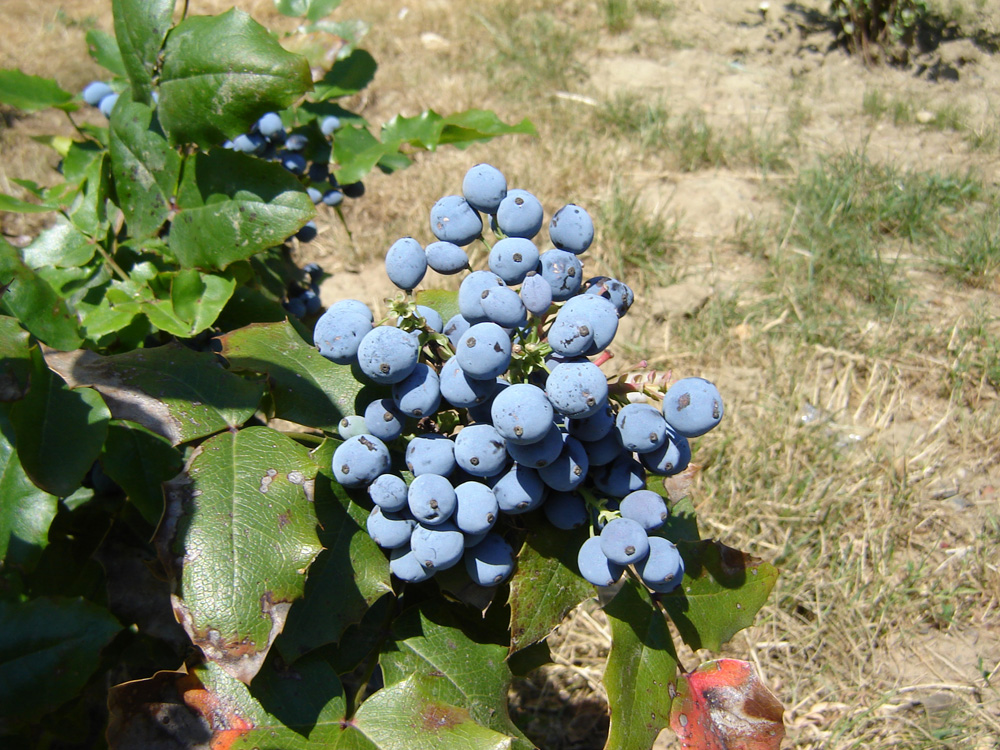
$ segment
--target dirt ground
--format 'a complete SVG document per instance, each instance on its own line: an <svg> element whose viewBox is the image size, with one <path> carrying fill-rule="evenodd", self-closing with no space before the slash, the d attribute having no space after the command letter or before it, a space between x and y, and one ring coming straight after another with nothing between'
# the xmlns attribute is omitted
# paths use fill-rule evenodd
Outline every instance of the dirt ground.
<svg viewBox="0 0 1000 750"><path fill-rule="evenodd" d="M902 174L973 178L1000 254L1000 10L987 2L949 0L933 5L940 15L905 65L868 65L836 44L823 0L769 4L743 0L515 2L488 7L440 0L374 1L341 6L338 18L362 18L373 26L364 44L381 64L373 85L351 104L373 123L432 107L441 113L471 107L494 108L507 122L530 116L540 134L417 156L414 166L394 175L372 174L365 197L345 207L353 241L331 212L320 217L320 238L297 251L332 274L322 291L324 302L354 296L378 308L392 292L378 259L395 238L410 234L429 242L426 212L438 196L459 191L465 168L487 160L542 199L548 214L570 200L589 208L599 221L593 273L620 269L638 299L622 327L616 368L647 367L713 379L727 400L727 422L695 446L701 471L691 488L705 533L776 563L784 574L758 621L728 644L727 655L753 660L786 709L787 748L1000 747L1000 399L1000 282L995 261L982 279L959 281L929 261L948 232L962 232L946 217L924 238L886 237L905 294L895 306L879 310L844 289L796 287L799 271L817 252L799 244L806 202L796 188L802 176L840 156L861 154ZM597 606L576 611L553 637L556 666L521 683L511 702L543 748L599 748L606 704L599 681L608 645L608 628ZM0 66L53 77L71 91L102 75L83 50L87 28L110 28L109 4L99 0L5 0L0 6ZM19 195L11 177L47 180L55 159L29 136L67 128L54 115L9 116L0 130L0 191ZM632 241L614 225L629 199L637 216L664 235ZM262 22L290 32L295 24L275 13L269 0L238 3ZM832 332L809 311L819 295L841 316ZM13 239L36 230L30 219L3 217L3 232ZM222 2L191 0L191 13L217 12ZM656 747L679 746L666 731ZM689 667L710 654L686 655Z"/></svg>

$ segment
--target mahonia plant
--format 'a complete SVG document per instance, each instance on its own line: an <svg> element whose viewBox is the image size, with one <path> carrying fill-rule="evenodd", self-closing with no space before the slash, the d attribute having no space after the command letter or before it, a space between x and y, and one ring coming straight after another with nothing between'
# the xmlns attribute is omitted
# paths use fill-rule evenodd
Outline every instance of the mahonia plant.
<svg viewBox="0 0 1000 750"><path fill-rule="evenodd" d="M147 747L306 748L529 748L535 745L510 719L506 699L514 677L551 660L545 640L571 609L594 596L594 585L580 576L578 553L595 528L622 516L606 500L590 497L591 525L560 530L537 512L518 514L496 527L511 565L473 580L456 565L423 582L404 581L367 529L373 506L366 486L341 480L360 466L347 451L370 403L393 403L393 384L366 377L357 361L336 362L312 344L319 301L302 293L298 318L289 289L316 283L319 269L297 269L288 256L289 237L307 242L317 210L337 212L372 168L389 172L407 166L414 151L534 131L527 121L510 126L486 110L392 119L377 131L340 103L370 83L376 62L356 46L359 25L324 21L337 0L276 0L278 10L305 18L307 33L336 34L341 51L330 70L317 76L306 58L283 48L272 34L238 9L215 16L176 16L173 0L113 0L115 35L88 33L89 52L112 73L76 96L49 79L0 70L0 102L28 112L54 106L71 118L76 136L43 139L60 154L60 181L49 187L17 179L33 200L0 196L5 213L51 213L54 222L21 248L0 237L0 736L3 747ZM672 726L691 748L738 740L778 747L782 711L748 663L725 659L685 669L677 655L668 622L688 646L715 650L752 621L776 581L774 567L699 534L691 500L675 489L666 523L652 534L682 560L683 583L659 586L623 563L620 583L604 590L613 641L604 679L612 715L607 748L648 749L662 728ZM408 261L453 273L468 269L469 257L412 241L386 267L408 294L391 303L378 330L398 330L405 348L424 351L425 370L440 369L455 343L427 321L454 317L463 300L436 289L409 294L420 281ZM563 283L582 272L558 251L533 274L535 323L506 341L517 349L508 374L524 384L549 373L556 322L577 338L590 321L558 312L572 305L558 294L547 300L538 279ZM503 189L510 208L485 220L458 195L432 210L432 224L475 225L462 244L485 242L483 229L530 242L542 222L527 235L517 222L528 192ZM412 487L405 451L417 434L459 435L470 414L435 406L436 418L411 424L386 447L387 476ZM622 410L628 393L656 396L658 382L644 374L609 382ZM74 114L87 104L102 110L107 126L78 122ZM587 285L599 297L624 289L605 280ZM568 219L552 243L577 247L564 233L578 225Z"/></svg>

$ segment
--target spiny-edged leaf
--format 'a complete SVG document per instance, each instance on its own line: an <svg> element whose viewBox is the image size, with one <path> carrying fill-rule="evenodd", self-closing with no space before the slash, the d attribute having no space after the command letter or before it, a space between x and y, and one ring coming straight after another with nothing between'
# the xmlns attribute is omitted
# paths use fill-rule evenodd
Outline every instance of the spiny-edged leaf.
<svg viewBox="0 0 1000 750"><path fill-rule="evenodd" d="M340 5L342 0L275 0L275 6L278 11L286 16L303 17L311 21L318 21L328 15Z"/></svg>
<svg viewBox="0 0 1000 750"><path fill-rule="evenodd" d="M333 364L305 342L287 321L277 323L258 323L221 336L222 354L234 371L248 371L266 374L269 380L276 416L300 424L333 431L344 416L357 413L355 401L364 386L353 376L350 366Z"/></svg>
<svg viewBox="0 0 1000 750"><path fill-rule="evenodd" d="M689 495L674 503L669 506L669 516L664 525L655 534L662 536L675 543L682 541L696 542L700 540L700 536L693 502ZM658 491L659 483L650 481L649 488Z"/></svg>
<svg viewBox="0 0 1000 750"><path fill-rule="evenodd" d="M158 131L150 128L154 113L151 108L143 104L120 100L112 112L110 123L110 151L112 172L115 178L118 203L125 215L130 235L136 239L152 236L163 224L170 214L170 199L175 192L180 172L181 158Z"/></svg>
<svg viewBox="0 0 1000 750"><path fill-rule="evenodd" d="M58 509L58 498L37 488L30 480L24 471L16 451L10 441L14 432L4 412L0 411L0 570L14 566L30 571L47 545L49 528Z"/></svg>
<svg viewBox="0 0 1000 750"><path fill-rule="evenodd" d="M670 715L670 726L678 736L683 747L692 750L778 750L785 733L782 716L784 707L762 682L753 664L735 659L720 659L703 663L695 671L681 675L677 685L677 695L672 704Z"/></svg>
<svg viewBox="0 0 1000 750"><path fill-rule="evenodd" d="M112 0L115 33L124 67L130 80L133 97L136 101L149 103L154 74L159 54L172 23L174 0Z"/></svg>
<svg viewBox="0 0 1000 750"><path fill-rule="evenodd" d="M448 115L443 118L440 144L448 144L463 148L469 144L488 140L499 135L516 134L537 135L537 131L531 122L526 118L514 125L506 125L493 111L474 109Z"/></svg>
<svg viewBox="0 0 1000 750"><path fill-rule="evenodd" d="M162 484L177 475L183 467L183 459L181 453L162 437L132 422L115 420L111 423L101 456L101 464L106 474L120 486L147 522L154 526L160 522L164 506Z"/></svg>
<svg viewBox="0 0 1000 750"><path fill-rule="evenodd" d="M446 322L459 312L457 291L452 290L434 289L418 291L416 300L418 304L428 306L435 310L442 316L442 320Z"/></svg>
<svg viewBox="0 0 1000 750"><path fill-rule="evenodd" d="M29 385L31 368L31 359L29 345L29 334L14 317L0 316L0 402L16 401L24 395Z"/></svg>
<svg viewBox="0 0 1000 750"><path fill-rule="evenodd" d="M476 721L497 731L516 738L512 747L529 748L534 747L518 730L509 717L507 695L512 676L504 660L508 651L505 646L490 642L467 623L463 624L452 615L449 605L437 598L406 610L392 623L393 638L383 650L379 661L386 686L400 683L415 675L438 700L465 707Z"/></svg>
<svg viewBox="0 0 1000 750"><path fill-rule="evenodd" d="M344 488L331 477L332 454L339 440L326 440L311 456L320 468L315 487L315 508L321 529L319 537L324 549L311 567L304 598L293 606L284 634L278 644L282 654L290 661L320 646L337 641L348 626L361 620L366 610L378 599L392 590L387 560L366 531L367 511L351 500Z"/></svg>
<svg viewBox="0 0 1000 750"><path fill-rule="evenodd" d="M117 76L126 77L127 74L120 49L117 42L113 36L99 29L92 29L86 33L85 38L89 55L99 64Z"/></svg>
<svg viewBox="0 0 1000 750"><path fill-rule="evenodd" d="M66 379L72 387L92 386L103 395L114 418L133 421L168 439L175 445L224 430L237 428L254 414L263 392L262 386L225 371L211 353L194 351L179 344L168 345L105 357L83 350L47 354L49 365Z"/></svg>
<svg viewBox="0 0 1000 750"><path fill-rule="evenodd" d="M90 261L96 251L96 243L60 215L54 225L42 231L22 252L26 264L33 269L37 269L48 266L70 268L82 266Z"/></svg>
<svg viewBox="0 0 1000 750"><path fill-rule="evenodd" d="M9 195L4 194L0 194L0 211L14 213L44 213L52 211L53 207L27 202Z"/></svg>
<svg viewBox="0 0 1000 750"><path fill-rule="evenodd" d="M205 149L246 131L264 112L284 110L312 87L311 73L306 58L286 51L268 31L242 11L233 9L217 16L189 17L172 30L166 42L160 82L159 118L172 144L193 142Z"/></svg>
<svg viewBox="0 0 1000 750"><path fill-rule="evenodd" d="M138 308L156 328L180 337L192 337L213 325L236 288L236 281L227 275L203 273L190 268L180 272L159 274L158 283L169 284L169 296L146 297L138 300Z"/></svg>
<svg viewBox="0 0 1000 750"><path fill-rule="evenodd" d="M350 184L358 181L368 174L386 153L397 149L399 145L383 144L365 128L346 124L337 131L333 143L333 159L336 164L335 176L340 184Z"/></svg>
<svg viewBox="0 0 1000 750"><path fill-rule="evenodd" d="M31 385L28 393L11 407L10 417L16 436L16 445L22 466L37 486L54 495L65 497L77 489L99 453L106 435L110 412L98 393L90 389L71 390L61 377L48 369L39 349L32 349Z"/></svg>
<svg viewBox="0 0 1000 750"><path fill-rule="evenodd" d="M175 614L194 643L231 675L248 684L260 668L275 638L283 629L289 608L303 594L307 569L320 551L313 497L316 466L303 446L268 427L251 427L240 431L221 433L204 442L193 452L183 473L168 484L166 521L159 526L156 542L162 560L176 580Z"/></svg>
<svg viewBox="0 0 1000 750"><path fill-rule="evenodd" d="M672 695L676 689L678 661L665 617L650 598L645 588L629 579L604 609L610 621L612 644L603 679L608 694L611 722L606 749L611 750L649 750L660 731L669 724Z"/></svg>
<svg viewBox="0 0 1000 750"><path fill-rule="evenodd" d="M297 179L280 165L228 150L216 149L211 152L192 155L185 162L177 197L179 210L171 225L170 249L182 266L207 269L224 268L232 262L245 259L265 249L282 243L315 215L315 207Z"/></svg>
<svg viewBox="0 0 1000 750"><path fill-rule="evenodd" d="M443 119L439 114L432 110L426 110L413 117L405 117L401 115L397 115L383 125L381 132L381 140L388 144L396 144L407 143L415 147L429 150L435 148L440 139Z"/></svg>
<svg viewBox="0 0 1000 750"><path fill-rule="evenodd" d="M67 350L79 347L82 343L76 318L64 300L33 270L26 264L18 251L0 236L0 286L8 286L0 299L0 307L20 320L27 329L40 340L57 349Z"/></svg>
<svg viewBox="0 0 1000 750"><path fill-rule="evenodd" d="M27 74L15 69L0 69L0 103L9 105L26 112L32 112L50 107L57 107L70 111L75 110L76 106L72 103L73 95L63 89L52 79Z"/></svg>
<svg viewBox="0 0 1000 750"><path fill-rule="evenodd" d="M548 524L542 524L530 531L517 557L517 567L510 583L509 604L511 608L511 653L526 647L548 635L562 620L570 609L594 594L594 588L576 573L576 554L587 537L585 529L569 532L558 530Z"/></svg>
<svg viewBox="0 0 1000 750"><path fill-rule="evenodd" d="M736 633L752 624L754 617L766 600L777 579L778 571L771 564L716 541L689 542L679 541L677 545L685 564L684 578L680 586L670 593L661 595L660 600L672 619L685 643L694 649L706 648L716 652Z"/></svg>
<svg viewBox="0 0 1000 750"><path fill-rule="evenodd" d="M37 722L40 718L77 694L98 666L101 650L121 630L121 626L107 610L81 599L60 599L39 598L23 602L0 601L0 732Z"/></svg>
<svg viewBox="0 0 1000 750"><path fill-rule="evenodd" d="M314 94L314 98L318 101L353 95L359 92L371 83L377 69L377 63L369 52L356 48L351 54L336 61L332 67L316 85Z"/></svg>

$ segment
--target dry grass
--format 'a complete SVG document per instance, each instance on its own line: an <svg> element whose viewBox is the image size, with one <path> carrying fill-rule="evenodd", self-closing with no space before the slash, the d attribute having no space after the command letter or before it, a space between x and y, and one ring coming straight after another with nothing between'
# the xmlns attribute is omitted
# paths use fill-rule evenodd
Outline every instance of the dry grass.
<svg viewBox="0 0 1000 750"><path fill-rule="evenodd" d="M551 211L572 200L629 227L601 226L587 270L620 272L642 292L621 338L620 361L646 356L655 367L713 378L727 399L727 420L694 447L702 470L693 491L704 533L777 563L783 575L757 622L726 647L730 655L754 660L786 709L789 748L1000 747L1000 468L1000 304L994 244L976 246L987 271L971 279L934 263L946 240L931 229L917 238L883 235L872 240L878 252L920 261L891 268L900 298L883 308L866 299L855 268L833 266L839 287L809 287L810 249L800 231L805 194L786 189L822 157L835 158L864 148L875 163L904 164L908 175L974 170L988 197L975 209L996 217L1000 154L952 130L917 130L874 115L857 92L906 85L933 111L983 92L972 74L936 103L940 90L903 72L868 71L832 52L825 67L802 68L774 29L754 27L755 14L709 0L684 13L645 3L517 2L493 8L424 1L406 5L375 0L337 12L361 15L374 27L366 45L381 63L373 88L354 104L374 123L432 106L440 112L475 106L495 109L508 121L531 116L541 135L417 157L415 166L394 176L372 175L365 198L346 207L354 244L331 215L303 259L318 259L331 271L365 269L400 234L429 237L425 214L434 196L458 191L465 168L482 160L501 166L513 185L530 188ZM546 750L601 747L605 705L599 680L610 637L600 609L592 602L573 613L551 639L556 663L518 683L512 702L519 721ZM83 23L109 26L104 2L77 0L58 4L5 0L0 11L0 65L19 65L76 89L97 73L82 51ZM0 129L0 190L17 193L11 176L41 180L54 161L26 137L62 125L37 114ZM634 51L669 70L717 71L685 88L685 74L644 82L620 96L590 85ZM658 285L694 279L708 288L707 302L671 313L642 300L669 297ZM967 133L995 128L995 100L980 121L974 109L962 110ZM240 4L262 20L281 23L266 0ZM699 184L706 200L675 211L675 198ZM704 128L703 150L678 127L684 121ZM995 83L1000 65L984 53L979 73ZM947 226L951 243L961 242L961 214ZM652 259L638 246L651 236L662 245ZM218 10L224 3L192 1L192 13ZM4 217L4 232L26 232L24 223ZM636 226L668 231L643 235Z"/></svg>

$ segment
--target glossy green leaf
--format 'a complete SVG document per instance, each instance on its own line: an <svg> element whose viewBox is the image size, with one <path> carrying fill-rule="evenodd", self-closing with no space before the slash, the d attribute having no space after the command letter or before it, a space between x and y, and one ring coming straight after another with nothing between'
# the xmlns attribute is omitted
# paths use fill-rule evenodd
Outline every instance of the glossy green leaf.
<svg viewBox="0 0 1000 750"><path fill-rule="evenodd" d="M500 135L515 134L538 135L534 125L526 118L514 125L507 125L491 110L473 109L445 116L442 121L442 128L439 143L453 145L461 148L472 143L484 141Z"/></svg>
<svg viewBox="0 0 1000 750"><path fill-rule="evenodd" d="M511 653L524 648L546 637L577 604L594 595L594 588L575 572L577 551L587 537L586 528L571 532L558 530L548 524L540 524L530 531L517 557L517 567L510 583L509 604L511 608Z"/></svg>
<svg viewBox="0 0 1000 750"><path fill-rule="evenodd" d="M332 453L339 441L328 440L311 455L320 468L315 487L315 507L321 530L318 536L324 548L311 567L303 599L292 607L286 628L278 645L283 655L290 661L320 646L337 641L348 626L361 620L365 612L376 600L392 591L388 561L366 531L367 510L352 501L345 489L331 477Z"/></svg>
<svg viewBox="0 0 1000 750"><path fill-rule="evenodd" d="M31 368L31 359L29 345L29 334L14 317L0 316L0 402L16 401L24 395L29 385Z"/></svg>
<svg viewBox="0 0 1000 750"><path fill-rule="evenodd" d="M155 234L170 215L170 199L174 195L179 177L181 160L177 152L169 146L164 136L151 127L154 112L150 107L128 101L119 101L112 113L110 124L110 147L111 167L115 180L118 203L126 217L129 233L133 239L141 239Z"/></svg>
<svg viewBox="0 0 1000 750"><path fill-rule="evenodd" d="M333 159L336 164L334 174L340 184L350 184L360 180L369 173L386 153L395 150L395 146L384 144L377 139L365 128L346 124L337 131L333 143Z"/></svg>
<svg viewBox="0 0 1000 750"><path fill-rule="evenodd" d="M0 236L0 286L9 286L0 298L0 307L21 321L24 326L41 341L57 349L72 349L82 345L76 318L64 300L33 270L26 264L18 251Z"/></svg>
<svg viewBox="0 0 1000 750"><path fill-rule="evenodd" d="M377 63L370 53L364 50L356 49L350 55L337 60L331 68L315 86L314 98L318 101L322 101L356 94L369 85L374 78L377 67Z"/></svg>
<svg viewBox="0 0 1000 750"><path fill-rule="evenodd" d="M0 194L0 211L14 213L45 213L54 210L49 206L36 204L25 201L6 194Z"/></svg>
<svg viewBox="0 0 1000 750"><path fill-rule="evenodd" d="M121 52L117 42L113 36L99 29L91 29L85 36L88 52L92 59L115 75L123 77L127 75Z"/></svg>
<svg viewBox="0 0 1000 750"><path fill-rule="evenodd" d="M112 0L115 34L125 70L131 83L132 94L135 101L148 103L160 52L171 26L175 0Z"/></svg>
<svg viewBox="0 0 1000 750"><path fill-rule="evenodd" d="M516 738L512 747L531 749L532 745L515 726L509 717L507 694L513 677L505 662L507 647L490 642L467 623L464 627L450 612L449 605L440 600L433 600L421 606L408 609L395 620L392 627L393 638L382 652L380 664L386 685L390 686L415 676L423 683L434 697L445 702L465 707L477 722L494 730Z"/></svg>
<svg viewBox="0 0 1000 750"><path fill-rule="evenodd" d="M173 220L170 237L170 248L183 267L224 268L232 262L245 259L265 249L282 243L316 214L315 207L297 179L280 165L228 150L218 149L209 153L193 154L185 163L177 198L180 210Z"/></svg>
<svg viewBox="0 0 1000 750"><path fill-rule="evenodd" d="M343 416L357 413L355 402L364 385L355 378L349 366L334 364L319 354L315 348L307 344L288 322L253 324L220 337L222 355L228 362L232 370L267 374L276 416L303 425L334 431Z"/></svg>
<svg viewBox="0 0 1000 750"><path fill-rule="evenodd" d="M136 422L176 445L224 430L237 428L254 414L263 392L262 386L226 371L211 353L194 351L179 344L168 345L105 357L86 350L47 354L49 365L63 376L74 387L91 386L103 395L114 418Z"/></svg>
<svg viewBox="0 0 1000 750"><path fill-rule="evenodd" d="M32 112L50 107L58 107L68 110L75 110L76 106L72 103L73 95L63 89L52 79L27 74L15 69L0 69L0 103L6 104L26 112Z"/></svg>
<svg viewBox="0 0 1000 750"><path fill-rule="evenodd" d="M27 570L32 568L48 543L48 532L58 508L58 498L37 488L29 479L8 436L13 437L13 430L5 414L0 411L0 570L14 566Z"/></svg>
<svg viewBox="0 0 1000 750"><path fill-rule="evenodd" d="M666 619L650 598L645 588L628 579L605 609L611 628L612 644L603 679L608 694L611 722L606 749L611 750L649 750L661 730L669 725L672 696L676 691L678 661Z"/></svg>
<svg viewBox="0 0 1000 750"><path fill-rule="evenodd" d="M286 16L303 17L311 21L318 21L327 16L341 4L342 0L275 0L275 6L278 11Z"/></svg>
<svg viewBox="0 0 1000 750"><path fill-rule="evenodd" d="M98 393L90 389L72 390L61 377L49 370L40 352L35 348L32 352L31 384L28 393L11 407L10 418L16 434L16 445L22 466L38 487L54 495L65 497L77 489L98 455L106 435L110 412Z"/></svg>
<svg viewBox="0 0 1000 750"><path fill-rule="evenodd" d="M123 489L130 502L134 504L145 520L154 526L160 522L164 507L163 484L177 475L183 469L183 459L181 453L162 437L132 422L115 420L111 422L101 456L101 464L106 474Z"/></svg>
<svg viewBox="0 0 1000 750"><path fill-rule="evenodd" d="M110 226L108 214L108 205L111 192L111 175L110 160L104 151L86 167L84 178L81 183L78 195L66 214L74 226L84 233L96 239L105 235Z"/></svg>
<svg viewBox="0 0 1000 750"><path fill-rule="evenodd" d="M204 148L212 147L247 130L264 112L284 110L312 87L311 73L306 58L286 51L268 31L242 11L234 9L217 16L189 17L172 30L166 42L160 82L159 116L165 132L173 144L192 142Z"/></svg>
<svg viewBox="0 0 1000 750"><path fill-rule="evenodd" d="M11 602L0 600L0 734L20 726L33 724L46 714L76 695L98 666L101 651L122 628L108 611L82 599L59 599L39 598L24 602Z"/></svg>
<svg viewBox="0 0 1000 750"><path fill-rule="evenodd" d="M169 297L147 297L138 301L138 308L156 328L180 337L191 337L205 330L214 324L219 314L231 297L236 287L235 279L219 274L209 274L189 269L178 273L161 274L158 281L170 283Z"/></svg>
<svg viewBox="0 0 1000 750"><path fill-rule="evenodd" d="M303 595L307 570L322 548L316 533L317 519L312 500L316 467L305 448L269 427L253 427L217 435L202 443L192 454L183 474L168 484L166 517L171 520L158 528L156 544L176 583L175 612L192 641L232 676L247 683L257 674L275 638L283 629L291 603Z"/></svg>
<svg viewBox="0 0 1000 750"><path fill-rule="evenodd" d="M685 564L685 574L681 585L671 593L661 595L660 600L672 619L685 643L694 649L705 648L716 651L736 633L752 624L754 617L766 600L777 579L778 571L773 565L715 541L690 542L680 541L677 545Z"/></svg>
<svg viewBox="0 0 1000 750"><path fill-rule="evenodd" d="M33 269L48 267L72 268L81 266L89 262L96 252L96 242L81 232L62 216L58 216L54 225L42 231L22 252L26 264Z"/></svg>

